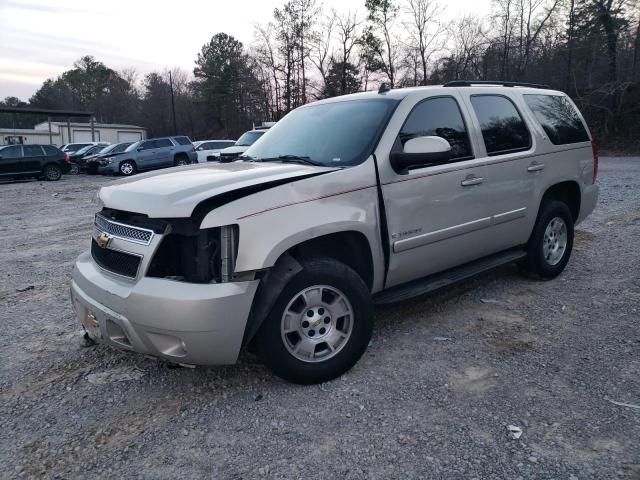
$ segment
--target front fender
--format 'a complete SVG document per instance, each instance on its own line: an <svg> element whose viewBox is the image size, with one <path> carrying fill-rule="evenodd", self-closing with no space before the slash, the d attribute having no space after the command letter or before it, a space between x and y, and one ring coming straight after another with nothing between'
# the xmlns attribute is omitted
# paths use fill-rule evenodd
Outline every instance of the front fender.
<svg viewBox="0 0 640 480"><path fill-rule="evenodd" d="M362 233L369 243L373 257L374 271L374 290L382 283L384 260L380 239L378 198L373 164L371 159L359 166L289 183L242 198L209 213L202 222L201 228L230 224L239 224L238 256L236 262L236 272L258 270L272 267L281 256L292 247L310 239L334 233L352 231Z"/></svg>

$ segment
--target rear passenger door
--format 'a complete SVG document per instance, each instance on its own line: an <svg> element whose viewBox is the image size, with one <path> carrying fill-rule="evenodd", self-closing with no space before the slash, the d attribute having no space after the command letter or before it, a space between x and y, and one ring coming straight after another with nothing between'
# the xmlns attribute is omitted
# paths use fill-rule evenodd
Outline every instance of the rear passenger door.
<svg viewBox="0 0 640 480"><path fill-rule="evenodd" d="M175 147L171 140L167 139L157 139L156 142L156 149L155 166L173 166L173 158L175 151Z"/></svg>
<svg viewBox="0 0 640 480"><path fill-rule="evenodd" d="M44 160L45 154L41 146L37 145L23 145L23 156L20 167L21 171L28 172L38 172L43 169L44 164Z"/></svg>
<svg viewBox="0 0 640 480"><path fill-rule="evenodd" d="M539 171L544 168L532 154L535 146L533 137L522 113L523 108L516 95L498 94L486 88L487 93L476 93L476 87L465 90L467 103L472 114L474 123L481 136L479 156L485 160L487 175L485 183L487 196L486 200L491 220L489 227L484 232L488 255L496 252L527 243L537 213L535 181Z"/></svg>
<svg viewBox="0 0 640 480"><path fill-rule="evenodd" d="M138 148L138 153L136 156L136 162L139 169L148 169L153 168L154 164L154 160L156 151L155 144L156 146L155 140L148 140L141 143L141 144Z"/></svg>

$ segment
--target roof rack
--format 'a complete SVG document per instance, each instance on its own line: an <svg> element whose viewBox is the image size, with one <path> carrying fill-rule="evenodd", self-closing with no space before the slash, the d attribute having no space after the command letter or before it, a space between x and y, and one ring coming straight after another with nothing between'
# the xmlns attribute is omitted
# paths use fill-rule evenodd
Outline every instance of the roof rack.
<svg viewBox="0 0 640 480"><path fill-rule="evenodd" d="M479 81L459 80L447 82L442 86L447 87L463 87L477 85L492 85L508 87L522 87L537 88L546 89L550 88L548 85L531 83L520 82L504 81Z"/></svg>

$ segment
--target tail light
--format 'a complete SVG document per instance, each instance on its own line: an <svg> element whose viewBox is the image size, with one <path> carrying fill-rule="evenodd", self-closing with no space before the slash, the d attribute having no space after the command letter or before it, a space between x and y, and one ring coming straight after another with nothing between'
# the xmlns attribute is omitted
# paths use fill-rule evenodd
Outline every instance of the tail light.
<svg viewBox="0 0 640 480"><path fill-rule="evenodd" d="M599 161L598 154L598 148L596 143L593 139L591 143L592 147L592 152L593 156L594 168L592 183L595 183L597 178L598 172Z"/></svg>
<svg viewBox="0 0 640 480"><path fill-rule="evenodd" d="M65 155L64 162L67 163L71 163L69 155L67 155L69 154Z"/></svg>

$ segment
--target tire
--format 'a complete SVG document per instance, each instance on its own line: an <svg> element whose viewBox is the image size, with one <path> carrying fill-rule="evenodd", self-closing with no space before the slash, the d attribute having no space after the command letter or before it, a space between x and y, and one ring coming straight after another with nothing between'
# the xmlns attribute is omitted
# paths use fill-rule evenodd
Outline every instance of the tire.
<svg viewBox="0 0 640 480"><path fill-rule="evenodd" d="M137 169L135 164L133 161L127 160L128 161L124 161L119 164L119 173L125 176L130 176L136 173Z"/></svg>
<svg viewBox="0 0 640 480"><path fill-rule="evenodd" d="M187 157L181 156L179 156L175 158L174 163L175 166L180 166L189 165L190 163L189 159Z"/></svg>
<svg viewBox="0 0 640 480"><path fill-rule="evenodd" d="M62 169L58 165L52 164L48 164L50 165L46 165L43 171L43 177L48 181L57 181L61 179L62 175Z"/></svg>
<svg viewBox="0 0 640 480"><path fill-rule="evenodd" d="M349 370L361 358L369 343L372 332L373 305L369 290L358 274L345 264L329 258L316 258L304 262L302 270L289 281L281 292L272 309L260 328L255 339L257 351L265 364L278 376L288 381L299 384L314 384L334 379Z"/></svg>
<svg viewBox="0 0 640 480"><path fill-rule="evenodd" d="M574 237L574 225L573 218L568 206L563 202L555 200L542 203L533 231L527 246L527 258L519 264L520 271L524 274L546 280L555 278L564 270L570 258L572 250Z"/></svg>
<svg viewBox="0 0 640 480"><path fill-rule="evenodd" d="M72 162L70 166L69 174L74 175L78 175L80 172L80 168L78 164L73 162Z"/></svg>

